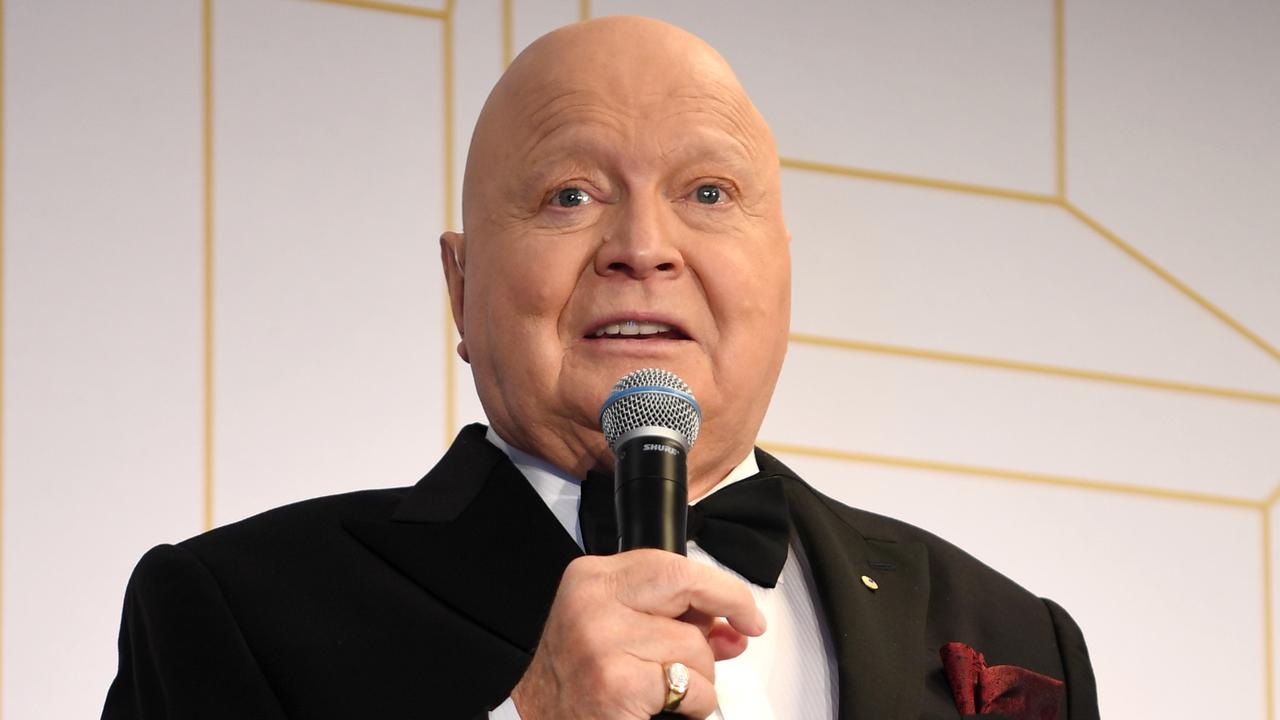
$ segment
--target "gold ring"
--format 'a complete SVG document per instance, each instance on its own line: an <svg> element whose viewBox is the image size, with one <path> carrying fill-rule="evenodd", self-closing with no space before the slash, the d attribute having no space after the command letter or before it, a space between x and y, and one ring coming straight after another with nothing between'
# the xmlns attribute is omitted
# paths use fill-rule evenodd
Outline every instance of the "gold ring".
<svg viewBox="0 0 1280 720"><path fill-rule="evenodd" d="M663 666L664 674L667 686L667 691L665 703L663 707L663 712L672 712L677 709L688 691L690 677L688 668L683 664L678 662L674 662Z"/></svg>

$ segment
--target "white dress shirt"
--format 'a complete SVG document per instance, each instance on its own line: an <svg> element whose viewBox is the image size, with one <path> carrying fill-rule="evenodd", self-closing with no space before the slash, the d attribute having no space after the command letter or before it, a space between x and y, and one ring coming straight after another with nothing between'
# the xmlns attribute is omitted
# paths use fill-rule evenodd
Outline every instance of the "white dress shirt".
<svg viewBox="0 0 1280 720"><path fill-rule="evenodd" d="M788 556L775 588L766 588L748 583L756 603L766 618L767 630L761 637L750 638L746 651L737 658L716 662L716 689L720 708L710 717L716 720L813 719L836 718L838 687L835 678L836 663L824 618L812 590L811 574L803 550L793 534ZM544 461L507 444L490 427L486 438L507 454L579 547L583 547L578 511L582 482ZM711 492L759 472L754 453L750 453ZM693 543L688 543L688 558L742 578ZM490 720L520 720L511 698L489 713Z"/></svg>

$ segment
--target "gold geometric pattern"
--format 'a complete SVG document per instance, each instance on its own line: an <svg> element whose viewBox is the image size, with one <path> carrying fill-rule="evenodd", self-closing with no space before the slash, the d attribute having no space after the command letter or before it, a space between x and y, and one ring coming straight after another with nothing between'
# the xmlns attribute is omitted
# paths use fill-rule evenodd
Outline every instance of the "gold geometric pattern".
<svg viewBox="0 0 1280 720"><path fill-rule="evenodd" d="M3 444L4 432L4 409L5 329L4 324L5 308L4 261L5 257L4 230L4 208L5 186L4 163L5 91L4 82L5 74L3 38L5 29L4 16L4 0L0 0L0 683L4 677L3 656L4 639L3 630L3 613L4 569L3 565L4 535L3 519L4 515L4 480L3 469L4 448ZM3 698L3 686L0 684L0 700ZM0 717L3 713L3 704L0 702Z"/></svg>
<svg viewBox="0 0 1280 720"><path fill-rule="evenodd" d="M1118 249L1269 356L1280 361L1278 349L1069 201L1066 188L1064 14L1064 0L1054 0L1055 192L1051 195L788 158L781 161L786 168L1059 206ZM1262 557L1266 707L1267 718L1274 719L1271 522L1270 511L1280 500L1280 484L1265 498L1255 500L1127 485L1113 482L778 443L764 442L760 445L778 452L1065 486L1089 490L1169 497L1190 502L1255 508L1262 516ZM213 526L214 470L213 402L214 292L214 211L213 0L201 0L202 46L203 312L203 521L206 528ZM790 342L861 352L882 353L1109 383L1127 384L1158 391L1211 395L1267 404L1280 404L1280 396L1273 394L942 351L793 333ZM453 37L455 0L448 0L443 11L381 0L311 0L443 22L444 153L444 216L447 229L455 228L454 91ZM446 291L444 299L444 404L446 445L455 431L455 376L452 347L456 339ZM0 444L3 440L4 354L4 223L0 221ZM502 0L502 39L504 63L513 57L512 0ZM0 51L0 220L3 216L4 88L4 53ZM591 0L579 0L579 17L591 17ZM0 519L3 513L4 467L0 461ZM4 31L4 0L0 0L0 38ZM0 566L0 601L3 597L3 570ZM0 553L2 557L3 528L0 524Z"/></svg>

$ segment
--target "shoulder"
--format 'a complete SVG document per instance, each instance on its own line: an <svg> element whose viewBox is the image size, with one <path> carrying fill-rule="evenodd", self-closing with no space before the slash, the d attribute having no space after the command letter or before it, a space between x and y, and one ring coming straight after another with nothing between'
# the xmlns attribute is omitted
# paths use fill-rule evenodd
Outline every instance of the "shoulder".
<svg viewBox="0 0 1280 720"><path fill-rule="evenodd" d="M924 547L927 556L930 591L930 615L951 625L969 627L984 634L1008 627L1009 620L1016 618L1023 624L1052 631L1055 619L1044 599L964 549L934 533L902 520L846 505L804 484L807 491L813 493L831 513L855 530L871 545L915 545Z"/></svg>
<svg viewBox="0 0 1280 720"><path fill-rule="evenodd" d="M923 546L928 568L927 642L931 648L950 642L963 642L982 651L990 663L1020 665L1066 681L1071 718L1097 718L1096 686L1083 634L1073 618L1060 605L1041 597L949 541L907 522L846 505L799 481L798 491L811 495L825 511L865 539L869 546Z"/></svg>
<svg viewBox="0 0 1280 720"><path fill-rule="evenodd" d="M286 585L309 586L319 578L344 574L368 561L369 554L345 528L352 521L388 519L410 488L396 488L360 491L306 500L266 511L178 542L154 547L140 559L129 582L131 592L149 595L176 583L235 596L243 588L281 588Z"/></svg>
<svg viewBox="0 0 1280 720"><path fill-rule="evenodd" d="M234 547L250 547L311 545L318 537L342 532L343 524L352 520L387 519L408 493L409 487L357 491L309 499L274 508L235 522L224 525L183 541L179 545L198 554Z"/></svg>
<svg viewBox="0 0 1280 720"><path fill-rule="evenodd" d="M811 488L837 516L860 532L868 541L923 545L928 551L931 575L936 579L943 578L963 580L963 584L983 587L988 592L994 589L1002 590L1031 599L1035 596L1013 580L960 547L934 533L902 520L846 505Z"/></svg>

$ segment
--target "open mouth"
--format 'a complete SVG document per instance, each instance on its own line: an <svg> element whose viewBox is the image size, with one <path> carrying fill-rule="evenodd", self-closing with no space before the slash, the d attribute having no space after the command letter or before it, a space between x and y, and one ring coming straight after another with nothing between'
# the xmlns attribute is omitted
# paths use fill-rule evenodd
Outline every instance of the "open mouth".
<svg viewBox="0 0 1280 720"><path fill-rule="evenodd" d="M667 339L688 340L688 336L675 326L659 322L630 320L617 321L600 326L585 336L589 338L638 340Z"/></svg>

